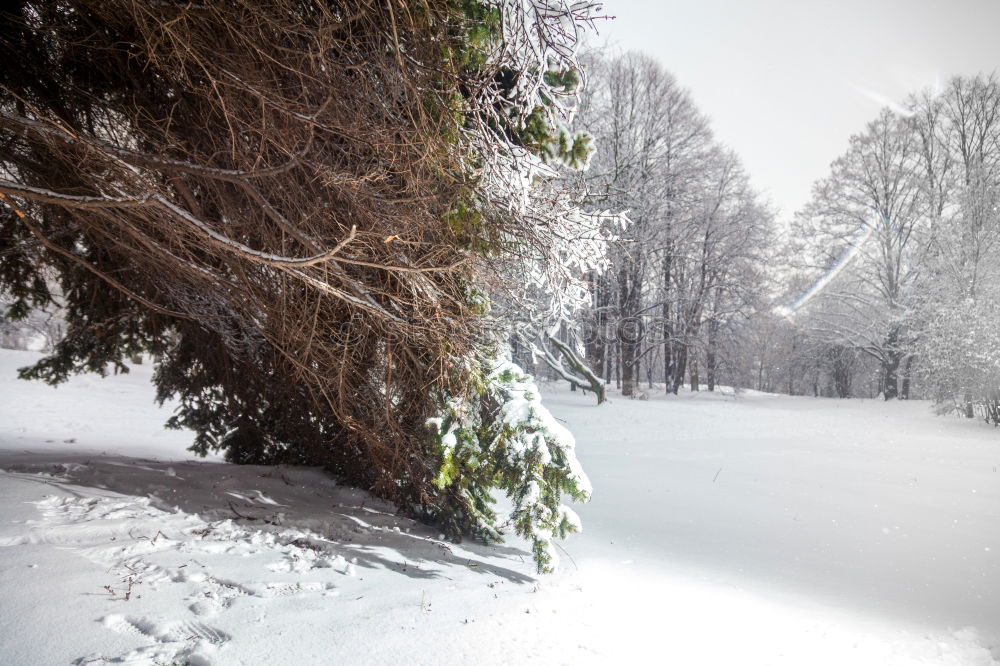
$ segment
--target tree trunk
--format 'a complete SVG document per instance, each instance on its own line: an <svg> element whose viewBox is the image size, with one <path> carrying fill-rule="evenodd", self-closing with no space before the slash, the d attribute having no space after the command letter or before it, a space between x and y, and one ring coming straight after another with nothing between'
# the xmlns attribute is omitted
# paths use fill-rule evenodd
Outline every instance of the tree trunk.
<svg viewBox="0 0 1000 666"><path fill-rule="evenodd" d="M832 348L829 354L834 391L838 398L846 398L850 397L851 390L852 376L855 359L854 352L846 347L838 346Z"/></svg>
<svg viewBox="0 0 1000 666"><path fill-rule="evenodd" d="M594 310L594 316L591 322L592 330L588 331L584 341L585 345L585 356L591 367L600 373L606 367L608 348L607 342L608 336L607 326L608 310L610 298L606 277L593 270L589 275L589 282Z"/></svg>
<svg viewBox="0 0 1000 666"><path fill-rule="evenodd" d="M888 352L882 363L883 391L884 399L887 401L898 397L898 372L900 361L900 356L898 352Z"/></svg>
<svg viewBox="0 0 1000 666"><path fill-rule="evenodd" d="M715 351L708 351L706 354L706 384L708 392L714 392L716 385L716 375L717 369Z"/></svg>
<svg viewBox="0 0 1000 666"><path fill-rule="evenodd" d="M662 326L664 362L664 378L665 392L671 392L674 360L672 341L671 310L670 302L672 271L672 243L668 242L665 247L662 268L663 285Z"/></svg>
<svg viewBox="0 0 1000 666"><path fill-rule="evenodd" d="M907 356L904 366L901 386L900 399L906 400L910 398L911 376L911 370L915 354L911 354Z"/></svg>
<svg viewBox="0 0 1000 666"><path fill-rule="evenodd" d="M618 341L615 346L616 350L615 359L615 373L616 389L617 387L620 391L622 387L622 352L621 348L622 346L620 341Z"/></svg>
<svg viewBox="0 0 1000 666"><path fill-rule="evenodd" d="M611 354L609 350L612 345L609 342L605 341L603 355L603 373L605 386L610 385L611 381Z"/></svg>
<svg viewBox="0 0 1000 666"><path fill-rule="evenodd" d="M623 396L631 397L635 394L636 384L636 379L634 373L634 352L633 345L628 343L622 342L621 367L621 391Z"/></svg>
<svg viewBox="0 0 1000 666"><path fill-rule="evenodd" d="M641 380L642 376L641 365L641 359L637 343L635 350L634 351L636 355L633 362L633 371L634 395L638 395L641 389Z"/></svg>
<svg viewBox="0 0 1000 666"><path fill-rule="evenodd" d="M684 382L687 363L687 350L686 346L680 346L676 351L672 379L671 392L676 395Z"/></svg>
<svg viewBox="0 0 1000 666"><path fill-rule="evenodd" d="M634 259L627 256L618 276L619 312L620 317L618 331L619 344L621 349L620 358L622 382L621 389L623 396L632 397L637 392L638 376L636 364L641 336L639 331L640 325L637 315L640 306L641 292L640 278L641 272L639 263Z"/></svg>
<svg viewBox="0 0 1000 666"><path fill-rule="evenodd" d="M719 326L717 321L713 320L709 322L708 328L707 345L705 357L706 363L706 378L707 388L710 392L714 391L716 383L718 334Z"/></svg>

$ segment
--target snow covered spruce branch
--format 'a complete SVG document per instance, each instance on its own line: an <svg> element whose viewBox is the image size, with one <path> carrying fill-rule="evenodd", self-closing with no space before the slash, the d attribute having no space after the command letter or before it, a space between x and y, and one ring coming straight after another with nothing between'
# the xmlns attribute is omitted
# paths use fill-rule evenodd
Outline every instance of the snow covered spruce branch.
<svg viewBox="0 0 1000 666"><path fill-rule="evenodd" d="M434 431L442 463L434 484L454 497L453 511L442 515L454 530L471 531L488 542L501 541L502 534L490 489L495 487L505 492L513 503L509 521L517 534L531 540L534 558L539 572L552 572L559 562L552 539L582 530L579 519L573 510L560 502L564 493L579 501L590 500L591 486L576 457L574 436L542 405L539 391L534 381L512 362L502 359L483 367L478 390L469 398L450 400L441 415L427 421Z"/></svg>
<svg viewBox="0 0 1000 666"><path fill-rule="evenodd" d="M527 322L534 330L565 318L586 301L584 272L603 266L612 231L622 218L607 212L587 213L580 206L584 193L571 187L564 171L586 169L593 150L591 135L570 130L584 73L576 57L581 30L593 21L598 4L549 0L495 0L478 5L483 27L481 85L466 101L469 119L460 133L459 158L474 184L469 196L461 200L450 222L472 245L481 241L479 224L489 219L497 233L490 237L487 290L479 293L491 314L484 356L470 367L471 391L445 395L443 409L432 420L441 464L434 482L442 493L438 519L453 534L472 532L490 541L500 538L491 493L494 488L505 492L515 504L509 520L517 533L531 540L538 571L552 571L558 562L551 539L581 529L575 514L559 500L564 493L581 502L590 498L590 486L575 457L573 438L543 407L537 387L497 341Z"/></svg>

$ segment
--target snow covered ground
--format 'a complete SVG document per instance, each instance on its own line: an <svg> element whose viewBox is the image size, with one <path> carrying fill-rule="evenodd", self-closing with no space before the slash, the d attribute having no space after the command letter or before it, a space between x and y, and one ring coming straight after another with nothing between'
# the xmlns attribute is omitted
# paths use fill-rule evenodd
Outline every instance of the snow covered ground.
<svg viewBox="0 0 1000 666"><path fill-rule="evenodd" d="M308 664L567 663L975 665L1000 664L1000 432L977 423L933 416L927 403L817 400L763 395L690 395L637 402L613 396L611 404L597 408L589 397L551 386L546 402L578 437L578 452L595 485L594 500L578 509L586 531L565 542L561 573L536 578L526 544L515 539L498 548L446 543L432 529L394 515L392 508L360 491L339 487L318 470L232 466L192 458L184 450L191 437L160 428L168 413L153 406L148 365L112 378L80 377L57 389L13 379L15 369L38 355L0 351L0 664Z"/></svg>

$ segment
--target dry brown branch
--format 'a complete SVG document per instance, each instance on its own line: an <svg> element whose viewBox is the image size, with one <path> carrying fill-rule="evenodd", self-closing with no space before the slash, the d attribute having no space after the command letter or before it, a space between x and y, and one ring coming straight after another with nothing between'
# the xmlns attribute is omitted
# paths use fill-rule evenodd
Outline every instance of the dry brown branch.
<svg viewBox="0 0 1000 666"><path fill-rule="evenodd" d="M28 1L2 17L6 46L38 52L0 77L0 193L27 216L21 222L47 251L46 261L78 264L157 318L149 324L174 330L178 343L163 359L178 374L196 367L206 387L224 385L234 430L250 432L266 418L293 425L273 427L302 459L328 463L349 479L399 501L430 476L424 420L454 377L454 360L467 354L480 332L465 291L484 267L466 248L468 240L444 222L465 184L454 146L458 130L452 92L460 73L421 63L441 63L441 49L455 39L453 10L435 3L352 0L337 5L294 0L181 3L116 0L73 0L71 13ZM269 395L266 417L253 396ZM411 479L411 489L402 489L397 479Z"/></svg>

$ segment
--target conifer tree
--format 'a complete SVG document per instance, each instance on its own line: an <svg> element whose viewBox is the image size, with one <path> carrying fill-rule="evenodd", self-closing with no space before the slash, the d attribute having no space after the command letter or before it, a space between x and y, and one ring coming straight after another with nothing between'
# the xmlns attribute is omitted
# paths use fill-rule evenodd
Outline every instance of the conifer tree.
<svg viewBox="0 0 1000 666"><path fill-rule="evenodd" d="M492 423L481 408L486 399L509 400L512 390L494 376L503 314L489 304L518 299L511 275L524 270L558 281L551 259L595 254L566 244L589 221L550 180L555 165L584 166L591 141L567 129L580 73L574 60L578 32L592 20L593 5L553 0L347 2L212 0L196 3L107 0L14 0L0 14L0 184L0 288L13 299L7 316L22 317L53 300L46 278L55 274L66 303L67 334L54 351L21 375L58 384L74 372L126 371L126 358L143 351L155 357L158 397L181 402L169 424L195 430L195 451L223 450L234 463L321 463L344 479L463 532L488 530L488 512L469 518L470 507L491 487L502 487L536 518L514 518L519 532L536 537L544 527L563 534L577 525L568 512L544 518L542 508L558 511L560 491L587 495L564 438L536 457L511 456L512 447L531 433L547 438L536 402L521 425ZM461 404L478 406L485 450L496 457L486 469L461 462L427 423ZM549 569L552 559L544 538L536 539L539 567Z"/></svg>

